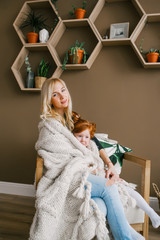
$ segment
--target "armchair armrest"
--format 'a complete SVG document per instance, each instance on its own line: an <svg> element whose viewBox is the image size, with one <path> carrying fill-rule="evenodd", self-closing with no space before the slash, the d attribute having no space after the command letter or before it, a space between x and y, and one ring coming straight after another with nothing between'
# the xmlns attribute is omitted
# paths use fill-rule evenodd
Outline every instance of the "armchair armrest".
<svg viewBox="0 0 160 240"><path fill-rule="evenodd" d="M150 187L150 177L151 165L151 161L143 158L139 157L136 156L131 153L125 153L124 155L124 159L133 163L141 167L142 172L141 177L141 193L143 197L146 201L148 203L149 203ZM148 240L148 233L149 219L147 215L145 213L144 224L133 224L132 227L137 231L143 232L142 233L146 240Z"/></svg>
<svg viewBox="0 0 160 240"><path fill-rule="evenodd" d="M150 160L139 157L136 156L131 153L125 153L124 155L124 159L133 163L134 163L142 168L141 183L141 193L145 200L149 203L150 186L150 176L151 166L151 162Z"/></svg>
<svg viewBox="0 0 160 240"><path fill-rule="evenodd" d="M36 179L36 189L38 184L38 183L41 178L43 174L43 159L41 157L37 156L36 167L36 174L35 179L36 177L35 181Z"/></svg>

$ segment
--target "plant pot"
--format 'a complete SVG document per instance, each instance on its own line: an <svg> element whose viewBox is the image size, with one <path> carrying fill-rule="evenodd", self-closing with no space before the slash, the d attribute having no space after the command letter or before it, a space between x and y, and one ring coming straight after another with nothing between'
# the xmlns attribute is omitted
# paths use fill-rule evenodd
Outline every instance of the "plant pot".
<svg viewBox="0 0 160 240"><path fill-rule="evenodd" d="M75 18L78 19L83 19L85 15L86 11L87 10L79 8L75 10Z"/></svg>
<svg viewBox="0 0 160 240"><path fill-rule="evenodd" d="M47 78L46 77L42 77L36 76L35 79L35 86L36 88L40 88L41 89L43 84Z"/></svg>
<svg viewBox="0 0 160 240"><path fill-rule="evenodd" d="M145 56L147 57L147 61L150 62L157 62L159 54L160 53L149 53Z"/></svg>
<svg viewBox="0 0 160 240"><path fill-rule="evenodd" d="M83 57L83 55L84 51L80 49L76 50L79 52L77 53L75 53L75 62L74 60L74 56L72 55L70 55L71 51L69 51L69 55L70 63L73 64L81 64ZM77 60L77 55L78 57L78 63Z"/></svg>
<svg viewBox="0 0 160 240"><path fill-rule="evenodd" d="M37 43L38 41L38 34L33 32L29 32L31 33L27 33L27 37L28 43Z"/></svg>
<svg viewBox="0 0 160 240"><path fill-rule="evenodd" d="M35 83L34 78L34 72L28 72L27 78L26 81L26 88L34 88Z"/></svg>

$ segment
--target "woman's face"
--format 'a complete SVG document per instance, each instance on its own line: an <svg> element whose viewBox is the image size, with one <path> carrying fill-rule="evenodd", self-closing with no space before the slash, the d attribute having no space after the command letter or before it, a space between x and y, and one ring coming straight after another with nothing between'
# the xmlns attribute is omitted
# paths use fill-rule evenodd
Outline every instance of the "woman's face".
<svg viewBox="0 0 160 240"><path fill-rule="evenodd" d="M80 143L86 147L89 145L90 139L90 134L89 129L87 129L85 130L80 133L74 133L74 135Z"/></svg>
<svg viewBox="0 0 160 240"><path fill-rule="evenodd" d="M69 102L69 95L67 90L63 85L61 82L57 81L56 81L53 87L52 92L51 103L53 106L55 110L56 111L60 114L64 114L64 111L66 107L67 109Z"/></svg>

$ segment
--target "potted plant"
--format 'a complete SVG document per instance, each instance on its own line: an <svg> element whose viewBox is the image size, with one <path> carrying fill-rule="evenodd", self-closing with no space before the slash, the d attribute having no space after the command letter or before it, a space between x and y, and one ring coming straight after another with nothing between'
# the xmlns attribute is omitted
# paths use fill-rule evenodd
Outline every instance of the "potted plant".
<svg viewBox="0 0 160 240"><path fill-rule="evenodd" d="M71 46L66 52L65 57L63 63L62 69L64 70L66 69L65 65L67 64L68 60L70 60L70 63L73 64L77 64L86 63L86 57L87 53L85 49L83 48L84 42L83 42L80 44L76 39L75 45Z"/></svg>
<svg viewBox="0 0 160 240"><path fill-rule="evenodd" d="M139 51L147 57L147 61L150 62L157 62L158 60L159 54L159 50L158 50L154 48L150 48L150 50L148 51L144 51L142 46L143 44L144 38L142 38L139 49L141 50Z"/></svg>
<svg viewBox="0 0 160 240"><path fill-rule="evenodd" d="M73 11L71 11L69 12L72 17L75 13L75 18L78 19L83 19L85 15L86 11L85 9L87 4L86 0L85 2L84 0L82 3L82 8L77 8L73 5L72 4Z"/></svg>
<svg viewBox="0 0 160 240"><path fill-rule="evenodd" d="M29 61L29 59L28 54L25 58L25 63L27 72L26 87L27 88L34 88L34 82L35 84L34 79L34 72L32 72L31 65Z"/></svg>
<svg viewBox="0 0 160 240"><path fill-rule="evenodd" d="M146 53L147 61L150 62L157 62L158 60L159 54L159 50L152 48Z"/></svg>
<svg viewBox="0 0 160 240"><path fill-rule="evenodd" d="M22 25L21 23L21 28L26 28L24 27L31 26L32 28L32 32L27 33L27 38L29 43L34 43L38 42L38 34L39 30L40 30L46 27L45 21L48 20L41 17L43 16L40 14L36 14L34 13L36 12L32 11L27 14L26 13L27 18L23 20Z"/></svg>
<svg viewBox="0 0 160 240"><path fill-rule="evenodd" d="M35 78L35 86L36 88L40 88L41 89L44 82L47 78L48 72L50 68L50 66L49 62L45 62L44 58L43 57L38 67L37 74L37 76Z"/></svg>

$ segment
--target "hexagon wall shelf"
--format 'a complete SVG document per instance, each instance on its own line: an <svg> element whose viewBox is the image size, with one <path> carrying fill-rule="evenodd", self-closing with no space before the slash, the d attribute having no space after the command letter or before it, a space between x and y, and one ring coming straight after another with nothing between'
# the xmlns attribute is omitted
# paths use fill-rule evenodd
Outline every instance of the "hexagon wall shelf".
<svg viewBox="0 0 160 240"><path fill-rule="evenodd" d="M103 46L126 45L131 45L142 63L143 67L160 67L160 62L154 63L147 63L145 59L139 51L139 44L140 40L147 31L148 31L155 35L158 24L160 28L160 14L146 14L140 4L138 0L88 0L87 4L88 6L88 11L84 19L71 19L68 12L71 8L73 3L77 3L79 2L70 0L64 11L61 11L64 2L64 0L57 1L58 13L57 10L50 0L39 0L35 1L31 1L26 1L19 13L13 25L23 45L23 47L12 66L12 70L19 85L22 90L33 91L40 91L40 89L29 89L25 88L26 71L24 65L25 56L28 54L33 62L34 71L38 60L32 60L35 59L44 57L51 61L52 69L50 76L60 77L63 71L62 66L65 53L68 48L74 44L76 39L80 42L85 42L84 48L85 48L88 54L88 58L86 64L66 64L66 69L70 70L79 69L90 69L91 66L101 50ZM30 44L26 42L26 32L21 30L20 27L24 17L30 10L39 11L45 15L43 16L49 16L48 22L51 28L54 23L54 19L57 18L58 22L54 30L51 32L49 40L45 44L43 43ZM125 22L129 22L129 34L128 38L118 39L103 39L103 35L110 29L110 25L114 23L122 23ZM147 46L144 40L144 48L153 47L149 40ZM156 47L158 46L159 40L157 34L156 39ZM145 26L149 26L147 30Z"/></svg>
<svg viewBox="0 0 160 240"><path fill-rule="evenodd" d="M121 45L126 45L130 44L130 40L135 31L144 15L144 12L137 0L133 0L135 1L125 0L127 1L121 0L117 1L113 0L100 0L98 5L96 11L91 14L90 18L96 27L99 37L101 41L104 46ZM114 23L123 23L125 22L129 22L129 38L109 39L110 26ZM103 39L104 35L108 35L108 39ZM101 23L103 20L103 26Z"/></svg>
<svg viewBox="0 0 160 240"><path fill-rule="evenodd" d="M58 67L54 59L54 57L50 52L47 46L39 47L41 46L35 46L37 47L31 46L23 46L20 52L12 66L12 70L18 83L21 90L32 91L39 91L42 89L36 88L26 88L26 86L25 79L27 78L27 74L25 64L25 58L28 54L29 58L29 62L31 63L32 70L35 74L35 77L38 67L38 66L42 58L45 56L45 61L47 61L51 64L50 65L49 77L54 76L60 76L62 72L62 68Z"/></svg>
<svg viewBox="0 0 160 240"><path fill-rule="evenodd" d="M48 16L43 18L47 19L46 20L45 22L48 27L51 36L54 31L52 29L55 23L55 19L57 19L58 23L61 20L53 4L48 0L38 0L36 1L26 1L24 4L17 17L13 24L14 27L23 45L27 44L27 40L26 35L28 31L32 31L33 30L29 27L28 27L21 29L21 27L20 27L23 22L27 17L27 14L31 12L32 11L34 11L35 14L40 14L43 16ZM40 43L39 44L40 46Z"/></svg>
<svg viewBox="0 0 160 240"><path fill-rule="evenodd" d="M49 42L50 47L51 49L55 54L58 60L58 63L62 66L63 61L65 54L65 53L69 48L70 46L74 45L75 41L78 40L81 44L81 42L85 42L85 43L84 47L88 54L89 54L89 58L85 64L66 64L66 69L89 69L100 51L102 47L102 44L97 36L96 32L94 27L88 19L85 19L81 20L63 20L57 29L55 33L55 36L53 35ZM69 41L66 40L69 39Z"/></svg>
<svg viewBox="0 0 160 240"><path fill-rule="evenodd" d="M152 63L147 62L146 57L144 54L141 54L139 49L140 45L142 42L143 40L143 49L146 53L150 49L152 48L159 49L160 43L159 45L160 40L158 32L159 32L160 26L160 14L147 14L139 27L139 29L134 36L132 40L132 44L133 48L135 51L144 68L159 68L160 66L160 62ZM152 36L152 38L148 38L148 36ZM154 44L153 41L153 37L154 39ZM147 39L147 41L144 40Z"/></svg>

